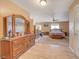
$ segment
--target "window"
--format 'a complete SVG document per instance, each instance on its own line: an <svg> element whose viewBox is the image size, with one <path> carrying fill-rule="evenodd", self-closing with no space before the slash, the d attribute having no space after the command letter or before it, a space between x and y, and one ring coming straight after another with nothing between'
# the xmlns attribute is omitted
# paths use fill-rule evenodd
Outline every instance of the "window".
<svg viewBox="0 0 79 59"><path fill-rule="evenodd" d="M51 29L60 29L59 24L52 24L51 27Z"/></svg>
<svg viewBox="0 0 79 59"><path fill-rule="evenodd" d="M37 25L36 28L37 30L41 30L41 25Z"/></svg>

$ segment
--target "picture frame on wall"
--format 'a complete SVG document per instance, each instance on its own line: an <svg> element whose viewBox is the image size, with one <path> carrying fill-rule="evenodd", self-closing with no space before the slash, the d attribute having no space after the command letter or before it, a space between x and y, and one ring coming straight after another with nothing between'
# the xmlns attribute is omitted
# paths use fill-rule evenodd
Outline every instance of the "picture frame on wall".
<svg viewBox="0 0 79 59"><path fill-rule="evenodd" d="M48 27L48 24L44 24L44 27Z"/></svg>

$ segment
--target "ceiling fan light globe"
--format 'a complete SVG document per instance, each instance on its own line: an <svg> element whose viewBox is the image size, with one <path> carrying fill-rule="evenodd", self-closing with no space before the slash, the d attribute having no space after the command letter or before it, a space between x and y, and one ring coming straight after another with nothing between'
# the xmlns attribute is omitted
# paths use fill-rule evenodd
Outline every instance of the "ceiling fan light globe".
<svg viewBox="0 0 79 59"><path fill-rule="evenodd" d="M41 6L44 6L48 3L44 0L40 1Z"/></svg>

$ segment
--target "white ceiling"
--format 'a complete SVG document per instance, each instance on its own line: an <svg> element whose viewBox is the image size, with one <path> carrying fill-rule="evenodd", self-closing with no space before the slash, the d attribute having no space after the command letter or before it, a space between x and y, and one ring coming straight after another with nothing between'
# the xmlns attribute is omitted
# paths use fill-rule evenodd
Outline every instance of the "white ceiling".
<svg viewBox="0 0 79 59"><path fill-rule="evenodd" d="M47 0L47 5L43 7L41 6L40 5L39 0L13 0L13 2L20 6L24 9L28 11L33 19L34 19L35 22L44 22L48 21L51 22L53 17L54 14L56 20L59 21L68 21L68 11L69 7L74 0Z"/></svg>

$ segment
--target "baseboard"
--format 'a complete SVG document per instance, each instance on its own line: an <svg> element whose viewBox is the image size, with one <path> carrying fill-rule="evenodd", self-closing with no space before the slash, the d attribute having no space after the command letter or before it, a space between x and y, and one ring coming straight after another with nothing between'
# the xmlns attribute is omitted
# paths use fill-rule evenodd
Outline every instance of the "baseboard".
<svg viewBox="0 0 79 59"><path fill-rule="evenodd" d="M74 53L75 57L76 55L78 59L79 59L79 58L73 49L74 48L69 47L72 52L73 53Z"/></svg>
<svg viewBox="0 0 79 59"><path fill-rule="evenodd" d="M75 54L74 50L72 49L74 48L69 47L71 51Z"/></svg>

